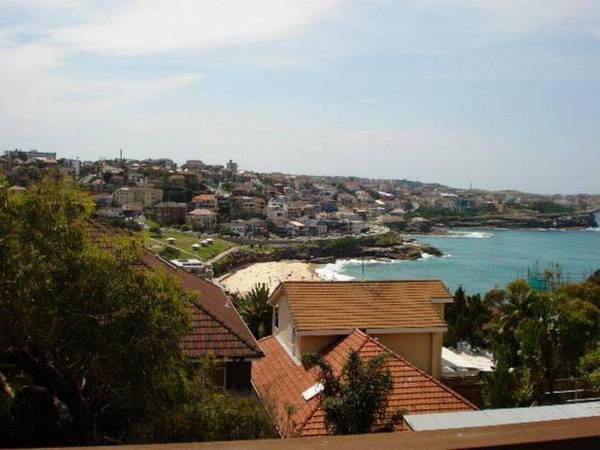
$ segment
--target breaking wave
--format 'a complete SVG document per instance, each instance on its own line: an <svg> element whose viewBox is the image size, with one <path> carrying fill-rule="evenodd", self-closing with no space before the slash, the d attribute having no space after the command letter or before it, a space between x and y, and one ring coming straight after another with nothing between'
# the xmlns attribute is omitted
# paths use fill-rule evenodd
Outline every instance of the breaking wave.
<svg viewBox="0 0 600 450"><path fill-rule="evenodd" d="M490 238L494 236L494 234L490 232L482 231L460 231L454 230L446 237L461 238L474 238L481 239Z"/></svg>
<svg viewBox="0 0 600 450"><path fill-rule="evenodd" d="M338 260L334 263L327 264L315 270L316 274L324 281L348 281L356 279L354 277L343 273L345 267L350 265L359 266L363 264L366 266L371 265L388 265L403 264L407 262L415 262L424 261L437 256L423 252L420 258L413 260L395 260L367 259L363 260L359 259L342 259ZM443 255L444 259L452 256L450 255Z"/></svg>

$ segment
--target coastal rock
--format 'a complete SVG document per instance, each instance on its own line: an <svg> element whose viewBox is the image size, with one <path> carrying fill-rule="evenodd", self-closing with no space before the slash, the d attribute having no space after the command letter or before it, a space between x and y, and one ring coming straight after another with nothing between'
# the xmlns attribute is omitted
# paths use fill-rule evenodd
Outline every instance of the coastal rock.
<svg viewBox="0 0 600 450"><path fill-rule="evenodd" d="M299 260L321 264L335 262L336 259L344 259L361 258L393 260L414 260L422 258L424 253L442 257L442 253L437 248L412 240L404 239L398 234L393 232L378 236L371 236L358 238L348 237L332 240L325 240L293 245L282 245L274 246L267 251L258 248L244 247L214 263L213 268L216 276L253 263L288 260Z"/></svg>
<svg viewBox="0 0 600 450"><path fill-rule="evenodd" d="M557 214L505 216L500 215L488 216L458 217L438 218L438 225L454 228L498 228L521 229L572 229L593 227L597 226L594 213L572 213L568 214Z"/></svg>

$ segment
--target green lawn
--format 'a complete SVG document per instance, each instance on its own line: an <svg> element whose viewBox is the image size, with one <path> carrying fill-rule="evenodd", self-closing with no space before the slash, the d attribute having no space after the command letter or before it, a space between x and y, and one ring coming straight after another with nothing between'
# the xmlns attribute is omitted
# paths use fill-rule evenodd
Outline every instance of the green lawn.
<svg viewBox="0 0 600 450"><path fill-rule="evenodd" d="M201 241L208 237L202 236L199 238L197 233L189 233L162 229L161 236L152 235L146 230L146 237L147 246L153 251L158 253L165 248L167 238L172 238L176 239L175 243L171 246L178 249L181 253L181 258L189 259L194 257L204 261L209 259L230 248L237 246L237 244L215 237L211 237L213 244L208 246L202 246L199 250L195 251L192 249L192 245Z"/></svg>

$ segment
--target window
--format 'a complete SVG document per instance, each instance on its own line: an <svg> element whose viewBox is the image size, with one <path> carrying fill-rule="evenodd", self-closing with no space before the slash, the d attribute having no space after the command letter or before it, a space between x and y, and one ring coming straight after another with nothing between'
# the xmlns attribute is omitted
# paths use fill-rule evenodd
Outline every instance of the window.
<svg viewBox="0 0 600 450"><path fill-rule="evenodd" d="M273 317L273 324L274 328L279 328L279 307L277 304L274 308Z"/></svg>

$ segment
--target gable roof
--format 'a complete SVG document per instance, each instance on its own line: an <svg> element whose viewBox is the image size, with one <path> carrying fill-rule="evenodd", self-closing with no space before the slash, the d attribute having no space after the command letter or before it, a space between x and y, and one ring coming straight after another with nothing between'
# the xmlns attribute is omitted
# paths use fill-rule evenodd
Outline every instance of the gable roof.
<svg viewBox="0 0 600 450"><path fill-rule="evenodd" d="M279 430L285 436L320 436L328 434L324 419L324 412L320 407L320 394L306 401L302 394L317 382L317 369L297 364L281 345L275 336L260 339L259 344L265 355L263 359L254 362L252 366L252 381L261 399L272 412ZM368 359L385 352L389 355L385 366L390 370L393 380L393 389L388 399L386 418L390 418L397 410L405 410L412 414L476 410L474 405L449 388L363 332L355 329L350 335L339 338L319 353L331 364L335 374L339 376L346 358L351 350L356 350L363 359ZM404 424L398 424L396 431L405 429Z"/></svg>
<svg viewBox="0 0 600 450"><path fill-rule="evenodd" d="M189 292L194 292L198 294L198 299L195 303L190 305L190 313L192 317L192 330L182 341L182 349L189 358L197 358L210 353L217 357L226 358L250 358L263 356L261 349L235 308L221 289L217 286L195 275L175 267L158 258L146 249L142 258L142 263L179 280L183 289Z"/></svg>
<svg viewBox="0 0 600 450"><path fill-rule="evenodd" d="M283 281L274 291L269 301L274 305L283 295L287 299L292 315L296 331L338 330L402 328L445 328L446 324L438 309L433 305L434 300L449 301L452 297L445 285L440 280L403 280L399 281L374 281L362 282L352 281L334 282L312 281Z"/></svg>

